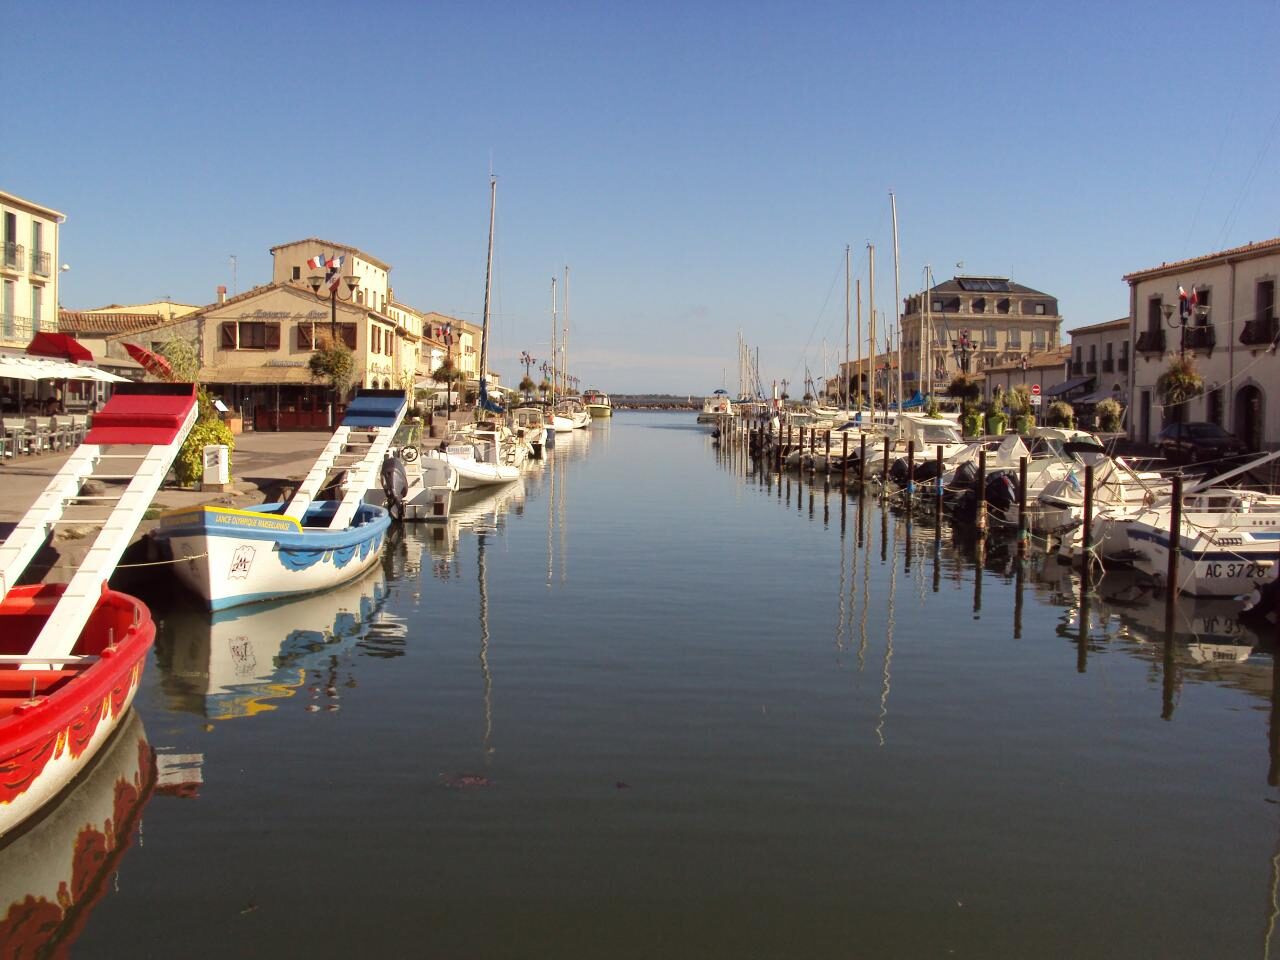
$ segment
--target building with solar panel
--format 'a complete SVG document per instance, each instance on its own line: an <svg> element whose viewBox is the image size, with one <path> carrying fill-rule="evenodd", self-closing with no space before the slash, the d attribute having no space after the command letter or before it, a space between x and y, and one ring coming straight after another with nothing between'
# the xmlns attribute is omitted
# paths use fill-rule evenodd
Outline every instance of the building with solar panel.
<svg viewBox="0 0 1280 960"><path fill-rule="evenodd" d="M1059 346L1061 321L1057 298L1004 277L958 276L932 286L927 292L906 297L902 321L904 393L941 393L959 372L979 373L990 367L1019 362L1024 358L1051 350Z"/></svg>

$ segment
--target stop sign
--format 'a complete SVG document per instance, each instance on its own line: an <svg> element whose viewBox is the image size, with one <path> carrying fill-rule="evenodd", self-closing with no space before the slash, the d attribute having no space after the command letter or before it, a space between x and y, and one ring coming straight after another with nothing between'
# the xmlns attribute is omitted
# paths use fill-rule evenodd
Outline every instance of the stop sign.
<svg viewBox="0 0 1280 960"><path fill-rule="evenodd" d="M1039 396L1041 393L1041 389L1039 383L1030 385L1030 391L1032 396Z"/></svg>

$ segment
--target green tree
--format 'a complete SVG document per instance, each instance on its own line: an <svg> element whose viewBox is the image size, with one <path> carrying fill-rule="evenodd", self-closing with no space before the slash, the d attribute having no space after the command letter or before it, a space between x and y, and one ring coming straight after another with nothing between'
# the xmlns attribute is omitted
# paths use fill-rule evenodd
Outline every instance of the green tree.
<svg viewBox="0 0 1280 960"><path fill-rule="evenodd" d="M318 348L309 358L309 367L312 378L318 380L326 380L339 398L345 397L354 380L355 366L353 354L344 342L321 339Z"/></svg>
<svg viewBox="0 0 1280 960"><path fill-rule="evenodd" d="M530 376L526 375L520 382L517 389L526 397L533 393L536 388L536 384Z"/></svg>
<svg viewBox="0 0 1280 960"><path fill-rule="evenodd" d="M946 395L962 400L966 404L972 404L981 396L982 388L978 381L965 373L959 373L953 379L946 389Z"/></svg>

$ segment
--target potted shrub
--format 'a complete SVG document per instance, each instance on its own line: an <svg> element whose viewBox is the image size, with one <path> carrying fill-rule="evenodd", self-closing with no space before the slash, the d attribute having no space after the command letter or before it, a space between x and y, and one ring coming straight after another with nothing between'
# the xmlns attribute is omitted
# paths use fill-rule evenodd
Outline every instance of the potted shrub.
<svg viewBox="0 0 1280 960"><path fill-rule="evenodd" d="M983 416L980 408L975 405L966 405L962 414L961 420L964 436L969 437L977 437L982 435L983 425Z"/></svg>
<svg viewBox="0 0 1280 960"><path fill-rule="evenodd" d="M1203 392L1203 379L1196 369L1192 360L1184 357L1177 357L1170 361L1169 366L1156 382L1156 390L1165 408L1166 419L1171 407L1175 408L1186 403Z"/></svg>
<svg viewBox="0 0 1280 960"><path fill-rule="evenodd" d="M1007 396L1007 405L1009 413L1014 423L1014 428L1017 433L1024 435L1029 434L1034 424L1029 389L1024 385L1020 385L1013 388Z"/></svg>
<svg viewBox="0 0 1280 960"><path fill-rule="evenodd" d="M1107 398L1098 403L1095 411L1099 430L1103 432L1113 433L1120 432L1122 425L1123 409L1117 400L1111 398Z"/></svg>
<svg viewBox="0 0 1280 960"><path fill-rule="evenodd" d="M1070 429L1074 427L1075 422L1073 406L1065 401L1056 401L1049 406L1046 416L1046 422L1051 426Z"/></svg>
<svg viewBox="0 0 1280 960"><path fill-rule="evenodd" d="M985 405L985 424L987 434L997 436L1004 433L1007 420L1005 412L997 400L993 399Z"/></svg>

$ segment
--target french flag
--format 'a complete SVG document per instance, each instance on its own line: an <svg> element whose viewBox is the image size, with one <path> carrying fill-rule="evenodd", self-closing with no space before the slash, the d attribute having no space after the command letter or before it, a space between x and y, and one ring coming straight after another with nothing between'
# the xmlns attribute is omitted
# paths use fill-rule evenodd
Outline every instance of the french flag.
<svg viewBox="0 0 1280 960"><path fill-rule="evenodd" d="M327 267L328 263L328 259L325 255L321 255L308 259L307 264L310 269L321 269Z"/></svg>
<svg viewBox="0 0 1280 960"><path fill-rule="evenodd" d="M329 271L326 277L328 287L332 290L336 290L339 284L341 267L344 261L344 256L340 255L332 258L328 261L327 266Z"/></svg>

